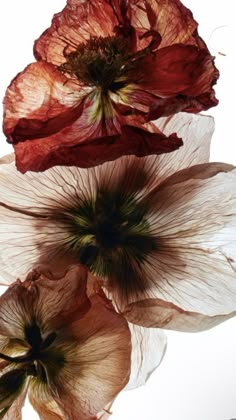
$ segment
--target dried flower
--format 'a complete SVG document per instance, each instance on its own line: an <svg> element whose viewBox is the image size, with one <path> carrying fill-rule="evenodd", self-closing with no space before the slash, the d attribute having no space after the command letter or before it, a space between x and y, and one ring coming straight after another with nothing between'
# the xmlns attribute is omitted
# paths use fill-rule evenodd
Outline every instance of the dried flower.
<svg viewBox="0 0 236 420"><path fill-rule="evenodd" d="M85 420L99 418L105 407L129 381L131 345L128 324L120 315L115 312L111 304L104 296L94 295L88 299L86 292L87 272L80 266L69 266L63 278L56 278L35 270L30 273L24 282L16 281L0 298L0 357L3 361L0 365L0 415L1 419L6 413L13 419L18 418L27 391L31 403L41 418L74 419Z"/></svg>
<svg viewBox="0 0 236 420"><path fill-rule="evenodd" d="M174 126L184 139L184 147L170 155L142 158L124 157L96 168L87 169L56 167L40 174L28 173L22 177L11 164L1 165L0 184L3 199L1 204L0 221L2 267L5 271L24 270L33 262L28 255L36 262L51 262L53 270L70 262L81 262L96 276L102 279L100 284L105 288L118 307L130 321L146 326L173 328L184 330L198 330L207 328L231 316L235 309L235 245L234 240L236 220L236 177L234 166L220 163L202 163L208 161L209 142L213 129L213 120L209 117L180 114L163 122L166 132L171 131Z"/></svg>
<svg viewBox="0 0 236 420"><path fill-rule="evenodd" d="M35 43L34 51L37 62L31 64L13 80L7 91L4 103L5 107L4 130L9 142L14 144L17 168L23 173L29 170L41 171L56 165L89 167L130 154L141 156L171 152L181 146L182 142L176 135L175 131L166 135L150 121L181 111L197 113L217 104L212 86L218 78L218 74L209 51L197 32L197 24L194 20L191 12L181 4L179 0L119 0L111 2L110 0L88 1L68 0L67 5L62 12L55 15L50 28L45 31Z"/></svg>

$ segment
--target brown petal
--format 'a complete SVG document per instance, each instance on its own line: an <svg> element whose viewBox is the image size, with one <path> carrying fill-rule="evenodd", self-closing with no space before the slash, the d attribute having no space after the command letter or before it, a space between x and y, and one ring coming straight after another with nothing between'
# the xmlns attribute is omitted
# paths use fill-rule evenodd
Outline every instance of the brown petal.
<svg viewBox="0 0 236 420"><path fill-rule="evenodd" d="M70 419L89 419L96 415L112 400L113 400L121 389L125 387L129 379L130 369L130 355L131 351L130 334L128 326L124 318L114 311L110 303L106 300L105 296L94 295L91 299L92 306L90 311L80 320L70 327L70 332L78 341L77 350L72 351L71 356L67 353L66 360L66 370L63 370L61 378L57 382L57 394L53 396L61 408Z"/></svg>
<svg viewBox="0 0 236 420"><path fill-rule="evenodd" d="M29 387L29 392L28 394L29 400L33 407L36 411L40 417L41 420L64 420L64 415L58 405L52 398L43 386L39 387L35 384L34 386L34 384Z"/></svg>
<svg viewBox="0 0 236 420"><path fill-rule="evenodd" d="M38 298L34 306L35 317L40 324L43 330L53 331L64 327L74 321L83 317L90 307L90 303L86 293L87 270L80 265L76 266L69 266L62 278L49 278L43 275L41 275L39 279L34 282L33 286L36 285L38 292Z"/></svg>
<svg viewBox="0 0 236 420"><path fill-rule="evenodd" d="M207 330L236 315L236 311L225 315L209 316L201 313L185 311L172 303L159 299L147 299L145 300L136 302L129 305L125 308L124 315L129 321L135 324L141 325L148 328L152 327L157 328L162 328L171 330L175 330L183 332L198 332Z"/></svg>

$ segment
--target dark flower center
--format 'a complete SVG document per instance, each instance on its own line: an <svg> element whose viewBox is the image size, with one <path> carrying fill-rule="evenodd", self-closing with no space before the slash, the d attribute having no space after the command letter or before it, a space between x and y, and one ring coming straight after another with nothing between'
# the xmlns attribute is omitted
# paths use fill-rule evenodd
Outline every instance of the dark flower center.
<svg viewBox="0 0 236 420"><path fill-rule="evenodd" d="M18 371L30 376L34 376L39 378L41 382L46 383L47 381L47 375L46 370L54 376L59 368L64 366L65 359L61 352L54 349L50 347L56 338L57 334L53 332L44 339L42 337L41 332L39 327L35 322L30 325L26 325L24 330L25 334L25 338L26 342L30 345L30 349L28 351L25 355L17 356L12 357L4 354L0 353L0 358L9 362L20 364L22 368L16 370Z"/></svg>
<svg viewBox="0 0 236 420"><path fill-rule="evenodd" d="M58 68L63 72L67 73L72 77L76 78L80 81L89 86L96 86L100 87L104 90L116 91L126 85L127 81L125 75L129 58L132 56L128 42L121 36L112 36L110 37L91 37L86 43L80 44L78 48L74 51L69 53L63 52L67 61Z"/></svg>
<svg viewBox="0 0 236 420"><path fill-rule="evenodd" d="M137 270L141 273L143 265L150 254L157 249L156 239L152 233L147 218L147 210L144 205L140 204L134 196L125 195L118 191L108 191L104 189L97 192L96 198L87 201L82 204L76 209L71 210L67 215L67 223L69 234L67 245L70 250L73 249L78 257L80 262L88 267L94 274L102 276L107 276L119 282L121 277L128 284L132 283L130 277L134 277L134 270L137 279ZM145 288L140 278L140 288Z"/></svg>

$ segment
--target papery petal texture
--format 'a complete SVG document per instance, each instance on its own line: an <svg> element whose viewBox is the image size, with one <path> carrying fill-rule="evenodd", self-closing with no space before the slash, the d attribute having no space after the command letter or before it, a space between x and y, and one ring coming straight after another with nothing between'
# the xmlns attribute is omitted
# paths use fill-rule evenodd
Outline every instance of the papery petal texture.
<svg viewBox="0 0 236 420"><path fill-rule="evenodd" d="M183 144L174 130L167 135L157 128L154 133L150 121L182 111L197 113L218 104L212 87L219 76L213 60L205 44L198 34L197 25L190 11L177 0L165 1L142 0L118 1L99 0L96 4L86 1L68 1L65 8L53 18L51 25L35 43L34 52L37 61L29 66L14 79L7 90L4 102L4 131L8 139L15 147L17 168L23 173L27 171L43 171L55 165L90 167L131 154L142 156L172 152Z"/></svg>
<svg viewBox="0 0 236 420"><path fill-rule="evenodd" d="M142 158L126 157L89 169L56 167L35 176L33 172L23 176L16 171L13 164L1 164L0 180L5 200L1 204L0 220L2 267L7 272L23 272L33 260L35 264L53 262L56 268L57 260L62 267L68 265L68 261L84 264L96 276L117 308L131 321L140 325L181 329L192 330L208 328L234 315L236 286L235 277L236 175L234 166L220 163L208 163L210 138L215 124L210 117L192 116L184 113L160 120L163 130L170 131L175 125L184 140L184 147L171 155L153 156ZM142 317L135 313L139 306L147 308ZM26 245L21 247L23 237ZM170 323L167 314L173 319ZM32 259L27 261L29 253Z"/></svg>
<svg viewBox="0 0 236 420"><path fill-rule="evenodd" d="M11 405L9 413L9 420L15 417L21 419L21 408L28 388L30 401L42 419L63 419L94 420L104 417L113 400L129 381L131 360L131 336L127 321L116 312L112 304L101 291L90 296L86 311L84 305L84 298L86 285L84 281L86 270L80 266L69 266L63 278L46 277L46 270L31 271L24 282L18 281L1 296L1 303L6 301L5 308L1 306L1 327L0 331L2 344L0 356L3 361L0 365L1 387L7 396L1 402L0 409L6 410ZM10 374L11 383L15 376L20 385L5 383L7 378ZM12 313L14 301L16 310ZM21 351L19 354L19 343L21 343ZM14 393L9 394L12 386ZM74 286L80 282L80 288ZM22 398L18 400L21 391ZM5 346L8 338L9 345ZM20 362L20 369L16 366ZM27 320L25 314L29 314Z"/></svg>

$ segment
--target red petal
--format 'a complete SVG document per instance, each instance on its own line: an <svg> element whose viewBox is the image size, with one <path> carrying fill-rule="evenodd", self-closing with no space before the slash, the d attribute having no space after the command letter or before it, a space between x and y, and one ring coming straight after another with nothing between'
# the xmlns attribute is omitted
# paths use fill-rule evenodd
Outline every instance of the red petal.
<svg viewBox="0 0 236 420"><path fill-rule="evenodd" d="M77 49L78 45L85 42L92 36L98 36L105 37L114 35L114 27L119 24L113 9L109 4L110 2L103 0L98 0L93 2L87 1L80 2L73 0L69 0L66 7L59 13L55 15L50 28L45 31L35 43L34 49L34 53L37 60L45 60L54 64L59 65L65 62L64 52L65 48L67 52Z"/></svg>
<svg viewBox="0 0 236 420"><path fill-rule="evenodd" d="M45 62L30 64L26 69L15 78L7 90L4 102L5 108L4 131L10 141L14 142L31 138L37 138L47 136L59 131L66 126L71 125L80 115L83 109L82 102L85 96L84 90L72 81L66 78L52 65Z"/></svg>
<svg viewBox="0 0 236 420"><path fill-rule="evenodd" d="M176 134L171 134L168 138L160 132L151 132L138 127L124 126L120 135L99 138L79 144L75 144L70 147L60 143L60 137L58 134L58 141L56 146L52 147L50 143L50 137L48 138L22 142L18 143L14 146L16 155L16 164L18 169L23 173L27 171L42 171L56 165L60 165L86 167L91 167L102 163L106 161L114 160L123 155L129 155L133 154L140 157L152 154L159 154L171 152L179 148L182 144L182 140L178 138ZM147 128L153 127L155 124L146 124Z"/></svg>

